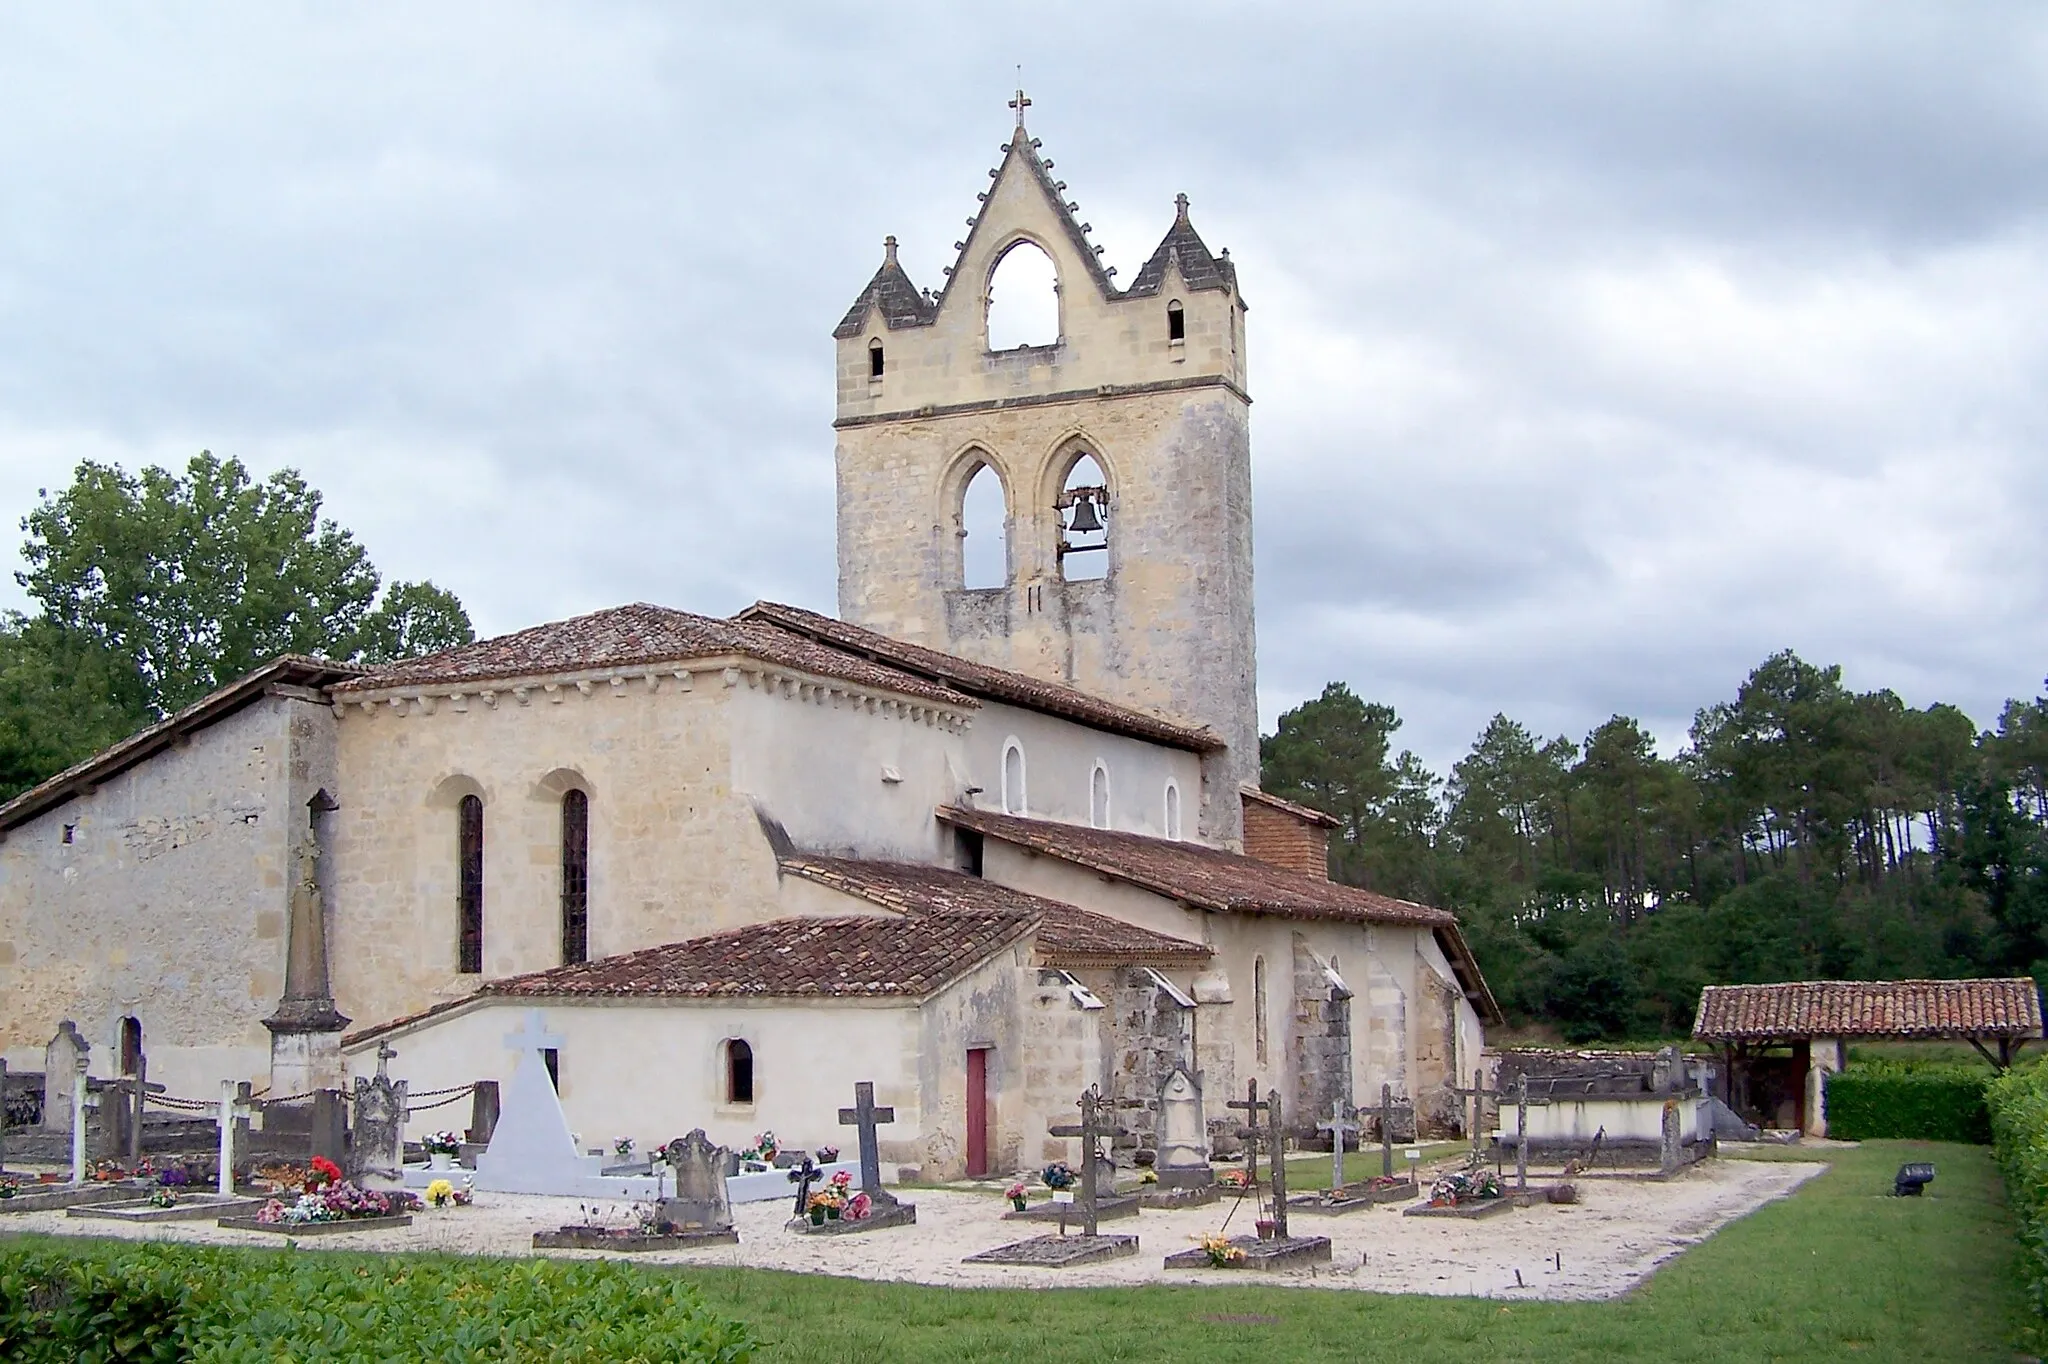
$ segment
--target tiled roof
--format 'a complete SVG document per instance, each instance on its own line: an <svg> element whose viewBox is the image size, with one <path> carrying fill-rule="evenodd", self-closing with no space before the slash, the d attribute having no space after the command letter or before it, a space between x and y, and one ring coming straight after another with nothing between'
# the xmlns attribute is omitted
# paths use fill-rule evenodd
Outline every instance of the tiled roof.
<svg viewBox="0 0 2048 1364"><path fill-rule="evenodd" d="M944 806L938 816L948 822L1095 870L1205 910L1246 912L1305 919L1329 919L1436 927L1456 923L1448 912L1294 872L1255 859L1199 844Z"/></svg>
<svg viewBox="0 0 2048 1364"><path fill-rule="evenodd" d="M923 997L1027 931L1033 922L1029 916L1001 911L963 909L943 914L787 918L579 964L495 981L482 987L480 995L515 997Z"/></svg>
<svg viewBox="0 0 2048 1364"><path fill-rule="evenodd" d="M1703 1040L1835 1037L2041 1037L2042 1017L2038 987L2030 978L1967 980L1915 980L1884 982L1827 981L1706 987L1702 994L1692 1035Z"/></svg>
<svg viewBox="0 0 2048 1364"><path fill-rule="evenodd" d="M896 640L868 629L796 607L762 601L737 614L735 621L770 623L810 637L822 643L943 684L968 695L1042 711L1102 729L1197 752L1217 751L1225 746L1221 738L1209 729L1184 725L1102 699L1073 688Z"/></svg>
<svg viewBox="0 0 2048 1364"><path fill-rule="evenodd" d="M794 669L955 706L973 707L971 699L935 680L861 657L765 621L711 618L641 602L547 624L379 668L333 688L337 695L407 686L441 685L611 668L621 669L737 654Z"/></svg>
<svg viewBox="0 0 2048 1364"><path fill-rule="evenodd" d="M1278 797L1250 785L1244 785L1239 788L1243 798L1275 809L1308 823L1327 828L1339 827L1341 821L1320 810Z"/></svg>
<svg viewBox="0 0 2048 1364"><path fill-rule="evenodd" d="M879 309L888 328L930 325L936 316L937 304L921 295L898 262L894 239L890 238L885 251L885 261L855 301L833 333L835 339L847 339L858 335L864 328L871 307Z"/></svg>
<svg viewBox="0 0 2048 1364"><path fill-rule="evenodd" d="M1107 916L967 874L929 865L796 855L782 860L783 870L906 913L1011 912L1038 920L1037 941L1040 956L1050 964L1135 960L1154 963L1198 963L1213 955L1208 945L1159 933Z"/></svg>
<svg viewBox="0 0 2048 1364"><path fill-rule="evenodd" d="M282 655L174 713L53 776L0 805L0 830L17 827L145 760L182 737L204 729L262 697L275 684L320 688L358 675L364 670L357 665L300 655Z"/></svg>

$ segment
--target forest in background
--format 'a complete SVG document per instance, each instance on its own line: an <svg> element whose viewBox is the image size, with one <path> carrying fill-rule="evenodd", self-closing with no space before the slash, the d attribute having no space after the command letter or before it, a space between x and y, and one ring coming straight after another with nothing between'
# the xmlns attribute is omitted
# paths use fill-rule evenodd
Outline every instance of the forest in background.
<svg viewBox="0 0 2048 1364"><path fill-rule="evenodd" d="M1579 741L1541 736L1497 714L1446 777L1393 744L1401 722L1392 708L1364 701L1340 682L1282 716L1261 750L1264 789L1332 814L1331 876L1349 884L1455 911L1510 1022L1551 1026L1573 1042L1687 1035L1702 985L1789 980L2017 976L2048 980L2048 697L2009 701L1990 731L1944 703L1912 710L1889 690L1858 693L1843 687L1840 667L1815 667L1788 650L1764 660L1729 700L1698 711L1683 752L1665 758L1637 720L1617 715Z"/></svg>

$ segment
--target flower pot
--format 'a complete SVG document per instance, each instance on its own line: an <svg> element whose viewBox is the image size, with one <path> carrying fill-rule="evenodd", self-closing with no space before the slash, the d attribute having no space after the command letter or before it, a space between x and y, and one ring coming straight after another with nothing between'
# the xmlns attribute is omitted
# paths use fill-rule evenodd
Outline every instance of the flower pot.
<svg viewBox="0 0 2048 1364"><path fill-rule="evenodd" d="M1275 1239L1276 1231L1276 1221L1261 1219L1256 1222L1257 1236L1262 1240L1270 1240Z"/></svg>
<svg viewBox="0 0 2048 1364"><path fill-rule="evenodd" d="M428 1165L430 1170L437 1171L448 1171L457 1168L457 1159L454 1154L443 1152L430 1152L428 1156Z"/></svg>
<svg viewBox="0 0 2048 1364"><path fill-rule="evenodd" d="M840 1220L842 1215L841 1209L834 1207L828 1207L826 1210L826 1216L828 1220Z"/></svg>
<svg viewBox="0 0 2048 1364"><path fill-rule="evenodd" d="M826 1209L820 1205L809 1209L811 1223L815 1226L822 1226L826 1217Z"/></svg>
<svg viewBox="0 0 2048 1364"><path fill-rule="evenodd" d="M1015 1211L1022 1212L1027 1210L1027 1200L1022 1197L1012 1199L1013 1206Z"/></svg>

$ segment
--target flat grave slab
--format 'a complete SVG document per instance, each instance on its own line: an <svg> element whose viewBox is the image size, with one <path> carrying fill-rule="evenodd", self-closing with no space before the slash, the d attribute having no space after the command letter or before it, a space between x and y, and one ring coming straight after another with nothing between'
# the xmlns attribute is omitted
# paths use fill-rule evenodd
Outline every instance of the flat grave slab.
<svg viewBox="0 0 2048 1364"><path fill-rule="evenodd" d="M808 1235L830 1235L853 1234L915 1224L916 1220L916 1206L909 1203L897 1203L886 1206L877 1204L868 1217L855 1220L843 1217L814 1224L807 1217L790 1219L786 1228Z"/></svg>
<svg viewBox="0 0 2048 1364"><path fill-rule="evenodd" d="M1062 1236L1041 1236L999 1247L964 1258L963 1263L1009 1265L1052 1268L1063 1268L1137 1255L1140 1239L1134 1235Z"/></svg>
<svg viewBox="0 0 2048 1364"><path fill-rule="evenodd" d="M125 1184L95 1182L79 1185L64 1184L44 1186L26 1186L12 1197L0 1200L0 1213L23 1213L60 1210L79 1205L131 1200L136 1197L136 1188Z"/></svg>
<svg viewBox="0 0 2048 1364"><path fill-rule="evenodd" d="M1332 1248L1330 1238L1292 1236L1287 1238L1263 1239L1253 1236L1242 1236L1231 1239L1231 1248L1244 1251L1244 1259L1221 1266L1212 1264L1208 1252L1199 1247L1165 1256L1164 1265L1168 1269L1207 1268L1235 1270L1269 1271L1332 1262Z"/></svg>
<svg viewBox="0 0 2048 1364"><path fill-rule="evenodd" d="M1048 1200L1030 1206L1022 1212L1013 1210L1003 1213L1004 1220L1043 1221L1057 1223L1060 1219L1060 1209L1065 1206L1067 1223L1071 1226L1078 1225L1082 1220L1083 1214L1079 1202L1065 1205L1055 1204ZM1111 1197L1098 1197L1096 1205L1097 1221L1114 1220L1136 1216L1140 1209L1141 1201L1138 1195L1120 1195Z"/></svg>
<svg viewBox="0 0 2048 1364"><path fill-rule="evenodd" d="M1477 1220L1491 1217L1520 1205L1518 1199L1512 1195L1478 1202L1440 1206L1427 1203L1419 1203L1403 1210L1403 1216L1445 1218L1464 1220Z"/></svg>
<svg viewBox="0 0 2048 1364"><path fill-rule="evenodd" d="M290 1223L286 1222L264 1223L251 1216L221 1217L215 1224L222 1229L252 1231L298 1238L411 1226L413 1219L408 1213L390 1216Z"/></svg>
<svg viewBox="0 0 2048 1364"><path fill-rule="evenodd" d="M140 1223L155 1223L216 1218L224 1214L235 1215L261 1208L266 1200L231 1196L226 1198L214 1195L183 1195L175 1205L167 1207L152 1206L145 1200L128 1199L117 1201L75 1205L67 1209L67 1217L104 1219Z"/></svg>
<svg viewBox="0 0 2048 1364"><path fill-rule="evenodd" d="M580 1249L625 1252L638 1252L687 1249L711 1245L739 1244L738 1231L709 1229L666 1234L591 1227L563 1227L553 1231L535 1232L532 1237L532 1246L537 1249Z"/></svg>
<svg viewBox="0 0 2048 1364"><path fill-rule="evenodd" d="M1366 1185L1351 1185L1342 1190L1318 1192L1291 1197L1288 1201L1288 1209L1312 1214L1337 1215L1368 1209L1378 1205L1411 1200L1418 1196L1418 1190L1411 1181L1403 1181L1394 1185L1374 1189Z"/></svg>
<svg viewBox="0 0 2048 1364"><path fill-rule="evenodd" d="M1195 1187L1169 1187L1163 1184L1140 1191L1138 1198L1141 1207L1156 1210L1170 1210L1205 1206L1220 1201L1222 1189L1213 1183Z"/></svg>
<svg viewBox="0 0 2048 1364"><path fill-rule="evenodd" d="M743 1173L726 1177L727 1197L730 1205L789 1198L794 1186L786 1169L772 1169L765 1171ZM822 1186L835 1174L844 1172L858 1181L862 1173L859 1161L841 1161L815 1166L818 1184Z"/></svg>

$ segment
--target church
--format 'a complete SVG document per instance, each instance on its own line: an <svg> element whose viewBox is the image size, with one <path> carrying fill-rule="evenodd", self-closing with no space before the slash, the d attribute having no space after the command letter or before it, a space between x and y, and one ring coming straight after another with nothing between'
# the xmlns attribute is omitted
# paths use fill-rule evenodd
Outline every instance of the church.
<svg viewBox="0 0 2048 1364"><path fill-rule="evenodd" d="M59 1021L75 1021L97 1077L130 1073L146 1049L148 1078L174 1095L211 1096L227 1078L279 1097L343 1085L385 1056L416 1093L511 1075L509 1037L535 1007L560 1043L547 1058L567 1115L586 1143L657 1142L695 1127L736 1148L766 1129L801 1147L840 1141L837 1111L864 1079L895 1112L883 1158L933 1179L1006 1172L1072 1153L1050 1135L1086 1087L1145 1102L1178 1070L1196 1076L1211 1131L1236 1129L1226 1104L1250 1083L1279 1092L1303 1136L1338 1103L1376 1103L1383 1084L1447 1126L1498 1011L1452 914L1331 882L1324 857L1330 818L1259 791L1246 308L1228 252L1211 253L1181 198L1165 235L1128 285L1117 285L1023 120L1018 120L940 290L913 284L891 239L835 334L838 617L763 601L726 619L630 604L379 668L286 656L0 807L0 1048L13 1068L37 1070ZM1057 276L1058 335L1047 344L991 348L990 280L1014 251L1042 251ZM1003 504L998 581L969 584L967 498L991 485Z"/></svg>

